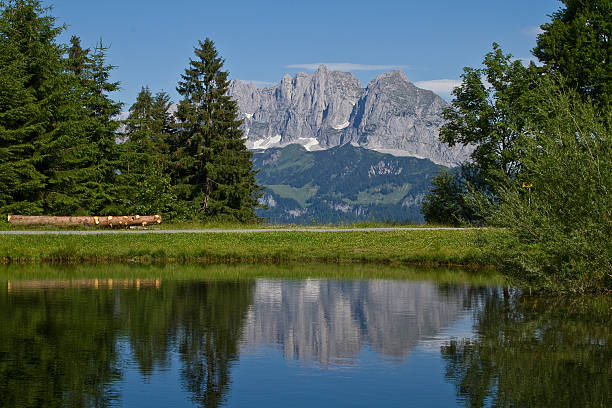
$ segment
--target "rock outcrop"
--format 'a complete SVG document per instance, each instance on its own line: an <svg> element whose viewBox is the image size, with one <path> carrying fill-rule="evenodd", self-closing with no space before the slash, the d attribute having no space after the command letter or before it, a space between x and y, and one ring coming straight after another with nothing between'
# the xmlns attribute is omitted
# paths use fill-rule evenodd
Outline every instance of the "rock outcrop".
<svg viewBox="0 0 612 408"><path fill-rule="evenodd" d="M369 83L364 90L357 79L350 73L330 71L323 65L313 74L298 73L294 78L286 74L278 85L267 88L257 88L252 84L237 80L232 82L229 93L238 102L240 118L244 120L243 126L248 148L256 150L298 143L310 150L326 149L347 143L395 155L427 158L439 164L452 166L468 158L471 149L460 146L451 148L438 141L439 130L443 123L442 111L448 104L433 92L415 87L401 71L392 71L381 75Z"/></svg>

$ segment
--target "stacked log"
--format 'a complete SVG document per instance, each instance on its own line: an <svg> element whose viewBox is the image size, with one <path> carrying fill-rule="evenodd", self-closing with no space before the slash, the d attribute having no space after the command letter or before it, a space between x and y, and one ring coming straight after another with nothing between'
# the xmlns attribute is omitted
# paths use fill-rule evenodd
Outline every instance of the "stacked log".
<svg viewBox="0 0 612 408"><path fill-rule="evenodd" d="M144 226L154 224L160 224L162 220L160 215L150 215L140 216L141 215L128 216L35 216L13 215L9 214L6 219L11 225L30 226L60 226L64 227L83 226L106 226L110 227L129 226Z"/></svg>

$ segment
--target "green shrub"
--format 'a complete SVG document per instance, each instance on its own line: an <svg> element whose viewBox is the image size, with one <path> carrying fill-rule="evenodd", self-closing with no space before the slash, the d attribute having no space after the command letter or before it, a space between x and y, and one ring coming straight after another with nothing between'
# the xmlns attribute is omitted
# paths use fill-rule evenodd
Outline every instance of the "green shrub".
<svg viewBox="0 0 612 408"><path fill-rule="evenodd" d="M612 138L609 127L602 123L610 123L610 117L603 118L591 104L582 102L576 94L561 89L550 81L544 81L539 90L540 102L535 106L528 133L523 134L521 160L522 170L519 176L503 194L501 208L493 217L493 222L510 229L523 249L520 256L505 260L505 266L509 272L539 286L580 292L612 288L612 207L610 193L612 186Z"/></svg>

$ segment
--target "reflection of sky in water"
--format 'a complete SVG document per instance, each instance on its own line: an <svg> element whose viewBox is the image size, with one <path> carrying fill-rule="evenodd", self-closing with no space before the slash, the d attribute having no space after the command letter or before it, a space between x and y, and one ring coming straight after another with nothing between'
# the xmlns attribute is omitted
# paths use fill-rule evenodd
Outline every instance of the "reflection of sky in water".
<svg viewBox="0 0 612 408"><path fill-rule="evenodd" d="M392 356L385 356L365 345L352 360L332 362L325 366L316 362L285 359L281 349L268 345L249 349L241 354L240 360L234 369L232 388L228 398L228 406L237 407L260 406L275 406L310 407L314 406L389 407L447 407L456 404L455 387L444 380L444 363L440 355L440 345L452 338L472 338L472 312L463 312L455 323L434 337L420 341L404 359L399 360Z"/></svg>
<svg viewBox="0 0 612 408"><path fill-rule="evenodd" d="M134 281L124 280L112 285L95 284L95 280L62 280L39 281L28 279L0 291L0 406L29 407L36 398L38 406L127 406L166 407L201 406L318 406L490 406L495 404L521 406L609 406L610 396L610 297L584 297L579 300L554 297L532 297L508 288L487 288L419 281L297 279L228 281Z"/></svg>
<svg viewBox="0 0 612 408"><path fill-rule="evenodd" d="M444 379L444 362L440 355L440 346L452 338L472 338L473 313L471 309L463 307L466 287L458 287L450 293L440 294L436 284L423 282L305 280L299 281L257 280L253 301L246 314L239 359L231 364L231 382L225 406L236 407L264 406L268 407L339 406L369 407L380 406L448 406L457 403L454 386ZM120 400L123 406L194 406L190 393L181 387L181 363L177 349L171 350L165 368L157 367L150 376L142 377L128 339L119 342L125 376L117 383L121 395ZM293 342L292 350L287 351L287 341ZM398 339L392 339L393 333L401 333Z"/></svg>

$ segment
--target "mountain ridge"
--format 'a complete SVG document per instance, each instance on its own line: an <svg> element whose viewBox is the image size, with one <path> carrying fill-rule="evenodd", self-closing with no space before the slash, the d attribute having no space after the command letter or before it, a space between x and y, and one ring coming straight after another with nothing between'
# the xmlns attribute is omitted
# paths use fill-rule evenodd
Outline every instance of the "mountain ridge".
<svg viewBox="0 0 612 408"><path fill-rule="evenodd" d="M299 73L292 77L285 73L280 83L270 87L258 88L251 83L236 80L232 81L228 94L237 101L247 146L252 151L284 146L294 143L300 144L310 151L327 149L341 145L348 144L399 156L410 156L429 159L438 164L454 166L468 158L472 149L461 146L449 147L438 141L439 130L443 123L442 110L449 104L431 91L419 88L412 83L403 72L395 70L384 73L369 82L366 88L362 88L360 82L349 72L329 71L323 64L313 74Z"/></svg>

